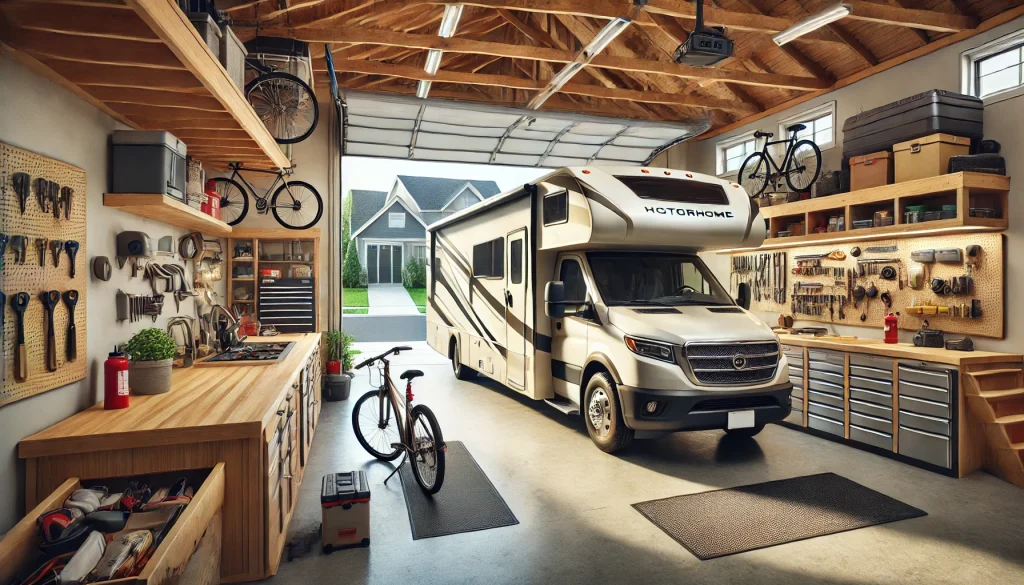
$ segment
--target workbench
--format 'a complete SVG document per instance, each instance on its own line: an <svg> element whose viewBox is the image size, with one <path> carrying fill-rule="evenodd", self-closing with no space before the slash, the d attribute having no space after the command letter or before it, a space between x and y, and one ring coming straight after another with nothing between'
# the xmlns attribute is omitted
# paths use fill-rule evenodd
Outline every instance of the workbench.
<svg viewBox="0 0 1024 585"><path fill-rule="evenodd" d="M880 340L820 337L779 334L793 384L791 415L784 421L786 425L947 475L962 477L986 465L990 449L982 421L968 413L964 379L972 372L1022 367L1023 355L981 351L965 352L914 346L910 344L887 344Z"/></svg>
<svg viewBox="0 0 1024 585"><path fill-rule="evenodd" d="M26 509L31 509L71 477L85 480L197 469L210 469L222 463L224 472L222 580L226 582L262 580L276 573L320 411L320 333L312 333L248 339L252 341L296 342L282 362L268 366L243 365L213 368L174 369L171 391L164 395L132 396L129 409L105 411L101 402L19 442L18 456L26 460Z"/></svg>

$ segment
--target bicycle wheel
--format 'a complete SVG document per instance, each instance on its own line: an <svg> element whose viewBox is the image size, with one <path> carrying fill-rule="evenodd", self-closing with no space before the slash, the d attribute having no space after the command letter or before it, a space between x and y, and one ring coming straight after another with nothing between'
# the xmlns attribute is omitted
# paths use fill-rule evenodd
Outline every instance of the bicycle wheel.
<svg viewBox="0 0 1024 585"><path fill-rule="evenodd" d="M413 432L411 461L414 475L422 490L431 495L437 493L443 484L445 469L445 452L446 448L439 424L431 410L424 405L416 405L412 411L412 426Z"/></svg>
<svg viewBox="0 0 1024 585"><path fill-rule="evenodd" d="M399 457L402 450L391 445L401 442L399 427L400 423L390 399L376 390L371 390L363 395L356 403L352 413L353 427L358 441L371 455L380 460L387 461L392 461Z"/></svg>
<svg viewBox="0 0 1024 585"><path fill-rule="evenodd" d="M220 205L221 219L229 225L235 226L244 219L247 213L249 206L247 191L236 181L226 178L216 178L211 180L215 183L215 190L220 197Z"/></svg>
<svg viewBox="0 0 1024 585"><path fill-rule="evenodd" d="M790 160L785 171L787 185L794 192L807 191L818 177L821 167L821 155L820 150L816 144L809 140L801 140L794 144Z"/></svg>
<svg viewBox="0 0 1024 585"><path fill-rule="evenodd" d="M255 111L277 142L281 144L293 144L308 138L314 130L318 122L318 106L313 92L309 85L294 75L281 72L274 72L258 76L246 86L245 95Z"/></svg>
<svg viewBox="0 0 1024 585"><path fill-rule="evenodd" d="M755 152L746 159L741 166L737 180L738 183L746 190L749 197L754 198L760 195L765 189L769 181L769 163L762 152Z"/></svg>
<svg viewBox="0 0 1024 585"><path fill-rule="evenodd" d="M314 187L308 183L301 181L292 181L284 184L276 190L271 199L270 205L274 216L281 225L289 229L297 230L310 228L320 220L323 212L323 202L321 197Z"/></svg>

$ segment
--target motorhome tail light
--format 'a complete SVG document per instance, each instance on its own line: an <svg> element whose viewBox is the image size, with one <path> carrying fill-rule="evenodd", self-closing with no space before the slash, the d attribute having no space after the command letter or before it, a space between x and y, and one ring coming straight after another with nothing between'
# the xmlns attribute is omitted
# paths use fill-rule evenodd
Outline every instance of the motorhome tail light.
<svg viewBox="0 0 1024 585"><path fill-rule="evenodd" d="M671 363L675 363L674 353L670 345L638 339L626 336L624 340L628 348L633 352L639 355Z"/></svg>

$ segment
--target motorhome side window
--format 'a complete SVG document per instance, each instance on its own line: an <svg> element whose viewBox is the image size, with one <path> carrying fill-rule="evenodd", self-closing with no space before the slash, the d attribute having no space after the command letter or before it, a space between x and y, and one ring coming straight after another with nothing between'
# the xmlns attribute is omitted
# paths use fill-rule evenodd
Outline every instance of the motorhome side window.
<svg viewBox="0 0 1024 585"><path fill-rule="evenodd" d="M563 191L544 197L543 204L543 224L547 226L564 223L568 222L568 191L564 190Z"/></svg>
<svg viewBox="0 0 1024 585"><path fill-rule="evenodd" d="M523 239L516 239L510 243L510 279L512 284L521 284L523 277Z"/></svg>
<svg viewBox="0 0 1024 585"><path fill-rule="evenodd" d="M473 276L479 278L500 278L504 276L503 264L504 252L504 238L498 238L486 242L475 245L473 249Z"/></svg>
<svg viewBox="0 0 1024 585"><path fill-rule="evenodd" d="M586 301L587 294L585 282L580 264L575 260L564 260L561 265L560 271L559 280L563 282L565 291L565 301L572 303L582 303Z"/></svg>

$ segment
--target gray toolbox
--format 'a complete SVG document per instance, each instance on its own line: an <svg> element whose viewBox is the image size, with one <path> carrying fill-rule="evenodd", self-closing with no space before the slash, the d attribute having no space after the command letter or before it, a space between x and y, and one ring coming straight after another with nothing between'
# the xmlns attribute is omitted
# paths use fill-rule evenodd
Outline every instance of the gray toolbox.
<svg viewBox="0 0 1024 585"><path fill-rule="evenodd" d="M841 352L813 349L807 349L808 358L807 403L808 426L814 429L843 437L845 433L844 398L845 354Z"/></svg>
<svg viewBox="0 0 1024 585"><path fill-rule="evenodd" d="M185 203L186 197L186 164L187 146L167 131L116 130L111 135L110 192L140 194L163 193Z"/></svg>
<svg viewBox="0 0 1024 585"><path fill-rule="evenodd" d="M956 440L956 414L955 410L958 376L957 369L932 363L911 361L900 361L898 367L899 410L898 415L898 438L899 454L950 470L955 470L957 457Z"/></svg>
<svg viewBox="0 0 1024 585"><path fill-rule="evenodd" d="M848 118L843 124L843 157L847 158L891 149L894 144L937 133L969 137L975 144L983 138L983 101L975 97L944 90L934 89L869 110Z"/></svg>
<svg viewBox="0 0 1024 585"><path fill-rule="evenodd" d="M866 354L850 353L849 378L850 394L848 403L850 412L849 439L892 452L893 447L893 421L892 404L894 359Z"/></svg>
<svg viewBox="0 0 1024 585"><path fill-rule="evenodd" d="M313 278L284 278L280 279L260 277L258 281L258 308L259 320L262 325L274 325L280 333L315 332L316 326L315 282Z"/></svg>

